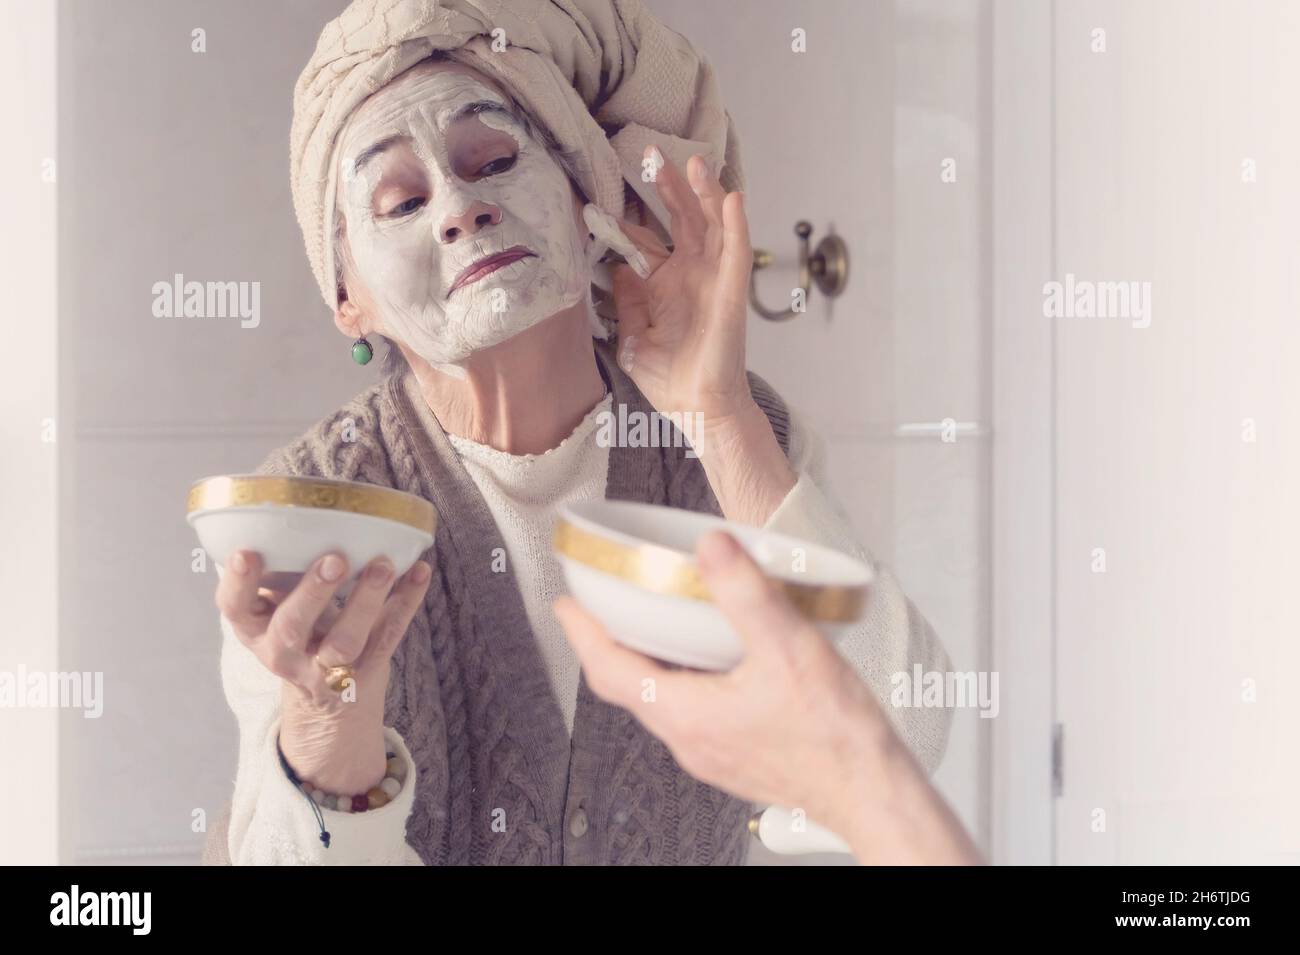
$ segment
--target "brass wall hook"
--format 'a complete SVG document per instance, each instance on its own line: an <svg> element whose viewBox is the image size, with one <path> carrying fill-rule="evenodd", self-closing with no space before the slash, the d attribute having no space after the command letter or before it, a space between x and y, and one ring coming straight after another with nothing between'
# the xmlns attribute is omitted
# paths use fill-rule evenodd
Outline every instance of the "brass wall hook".
<svg viewBox="0 0 1300 955"><path fill-rule="evenodd" d="M795 233L799 240L799 281L798 290L802 290L805 307L814 283L819 290L829 298L837 297L846 287L848 272L848 259L847 246L839 236L830 234L822 238L810 254L809 247L813 226L804 219L795 224ZM772 321L786 321L802 313L796 311L793 306L781 311L769 310L758 301L756 274L759 270L770 267L774 261L772 253L763 249L754 249L749 296L751 306L765 319Z"/></svg>

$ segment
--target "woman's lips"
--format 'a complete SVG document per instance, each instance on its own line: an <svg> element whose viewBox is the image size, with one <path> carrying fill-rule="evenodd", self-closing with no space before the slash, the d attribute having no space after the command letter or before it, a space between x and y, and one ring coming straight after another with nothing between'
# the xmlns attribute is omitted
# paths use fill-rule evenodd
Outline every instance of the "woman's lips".
<svg viewBox="0 0 1300 955"><path fill-rule="evenodd" d="M529 257L536 257L536 253L522 246L516 246L477 260L459 274L449 289L448 296L462 287L470 284L515 261Z"/></svg>

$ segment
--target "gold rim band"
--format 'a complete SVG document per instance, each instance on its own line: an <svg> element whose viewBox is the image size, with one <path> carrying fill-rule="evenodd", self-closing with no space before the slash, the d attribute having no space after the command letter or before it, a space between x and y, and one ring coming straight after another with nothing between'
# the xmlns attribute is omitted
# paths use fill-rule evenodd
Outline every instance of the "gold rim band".
<svg viewBox="0 0 1300 955"><path fill-rule="evenodd" d="M558 554L656 593L710 602L712 598L692 559L678 551L652 544L624 544L585 530L560 518L554 532L554 549ZM851 623L860 619L867 600L868 586L817 585L805 584L769 577L775 581L802 616L814 622L831 623Z"/></svg>
<svg viewBox="0 0 1300 955"><path fill-rule="evenodd" d="M433 535L436 525L436 513L431 503L408 493L376 485L361 485L324 479L259 476L223 476L205 479L195 483L188 493L187 514L206 510L266 504L348 512L389 519Z"/></svg>

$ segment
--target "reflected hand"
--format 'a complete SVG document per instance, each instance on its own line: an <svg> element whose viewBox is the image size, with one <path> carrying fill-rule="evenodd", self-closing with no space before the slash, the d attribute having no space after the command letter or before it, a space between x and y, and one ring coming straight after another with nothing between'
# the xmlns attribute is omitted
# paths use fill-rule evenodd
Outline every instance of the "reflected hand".
<svg viewBox="0 0 1300 955"><path fill-rule="evenodd" d="M687 163L687 178L669 162L657 168L656 191L670 214L673 249L669 252L650 229L626 222L619 223L644 256L650 269L649 278L641 279L629 265L613 268L613 288L619 324L619 364L660 413L701 413L709 429L740 414L751 401L745 370L745 329L752 254L742 192L726 193L698 154Z"/></svg>
<svg viewBox="0 0 1300 955"><path fill-rule="evenodd" d="M431 578L429 566L421 560L398 580L390 561L380 557L366 568L342 608L335 605L333 598L347 576L346 560L336 553L319 558L289 593L259 587L264 565L259 554L239 551L231 557L217 587L215 603L242 644L282 683L280 745L287 760L300 777L331 793L358 793L384 778L385 749L383 739L384 705L391 658L422 602ZM356 678L346 697L326 684L326 667L347 664Z"/></svg>

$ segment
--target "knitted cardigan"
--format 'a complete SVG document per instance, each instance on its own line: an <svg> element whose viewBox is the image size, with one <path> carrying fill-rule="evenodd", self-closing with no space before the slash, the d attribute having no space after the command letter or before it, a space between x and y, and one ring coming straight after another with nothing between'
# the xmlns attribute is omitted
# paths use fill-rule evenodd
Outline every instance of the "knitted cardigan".
<svg viewBox="0 0 1300 955"><path fill-rule="evenodd" d="M259 473L326 477L393 487L432 501L440 517L434 547L424 555L435 571L424 605L395 654L385 706L385 723L400 733L414 762L416 792L406 831L408 843L428 865L461 864L741 864L747 852L750 805L692 778L678 766L667 748L625 710L603 702L580 680L572 740L566 730L512 571L493 572L493 555L505 546L483 498L420 394L414 375L406 368L371 388L264 461ZM721 513L700 464L680 447L614 447L610 449L606 497ZM611 345L595 343L598 366L613 396L613 408L648 414L654 409L616 363ZM749 373L750 390L788 455L790 418L782 400L761 378ZM224 854L225 826L219 824L210 835L208 862ZM575 814L583 815L583 825L570 825Z"/></svg>

